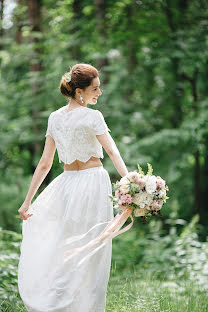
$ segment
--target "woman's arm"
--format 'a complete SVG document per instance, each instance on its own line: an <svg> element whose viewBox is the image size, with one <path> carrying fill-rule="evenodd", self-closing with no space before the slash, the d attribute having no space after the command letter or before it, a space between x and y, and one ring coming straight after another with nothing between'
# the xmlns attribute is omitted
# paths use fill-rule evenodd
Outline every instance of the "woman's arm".
<svg viewBox="0 0 208 312"><path fill-rule="evenodd" d="M121 177L125 176L128 172L127 168L124 162L116 145L113 139L109 133L110 132L105 132L104 134L100 135L96 135L96 136L98 140L105 150L107 154L108 154L114 165L114 166L118 172L121 176Z"/></svg>
<svg viewBox="0 0 208 312"><path fill-rule="evenodd" d="M25 213L29 208L30 204L38 189L41 184L50 170L52 166L54 156L56 148L55 142L52 137L49 134L46 138L44 149L43 153L34 173L29 188L28 192L24 201L23 204L18 211L22 219L27 219Z"/></svg>

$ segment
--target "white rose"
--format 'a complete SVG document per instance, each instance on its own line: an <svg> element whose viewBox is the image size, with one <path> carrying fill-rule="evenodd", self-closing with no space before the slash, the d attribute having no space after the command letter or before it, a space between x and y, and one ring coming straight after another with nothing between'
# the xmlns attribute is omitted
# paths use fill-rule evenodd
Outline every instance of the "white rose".
<svg viewBox="0 0 208 312"><path fill-rule="evenodd" d="M145 205L145 209L149 211L151 211L151 206ZM153 201L152 200L152 202L153 202ZM152 204L152 203L151 202L151 204Z"/></svg>
<svg viewBox="0 0 208 312"><path fill-rule="evenodd" d="M130 185L124 184L120 186L120 192L124 194L125 194L129 193L130 189L129 186Z"/></svg>
<svg viewBox="0 0 208 312"><path fill-rule="evenodd" d="M142 201L142 199L143 193L136 193L132 198L132 202L139 206Z"/></svg>
<svg viewBox="0 0 208 312"><path fill-rule="evenodd" d="M120 185L129 184L129 181L126 176L124 178L123 176L119 182Z"/></svg>
<svg viewBox="0 0 208 312"><path fill-rule="evenodd" d="M158 193L160 198L163 198L161 197L166 195L166 190L160 190Z"/></svg>
<svg viewBox="0 0 208 312"><path fill-rule="evenodd" d="M134 209L134 215L137 217L141 216L145 216L146 210L147 209L142 208L144 209L137 208L139 209Z"/></svg>
<svg viewBox="0 0 208 312"><path fill-rule="evenodd" d="M163 200L159 199L160 200L154 200L152 205L152 209L158 211L156 210L160 210L161 209L163 204Z"/></svg>
<svg viewBox="0 0 208 312"><path fill-rule="evenodd" d="M147 176L149 175L145 176L146 184L145 188L147 193L151 194L155 192L156 191L157 183L156 185L157 178L154 176Z"/></svg>
<svg viewBox="0 0 208 312"><path fill-rule="evenodd" d="M150 206L151 205L153 200L151 195L146 193L147 192L142 192L144 193L138 193L133 196L133 198L132 202L139 206L140 208L144 208L146 204L148 206Z"/></svg>
<svg viewBox="0 0 208 312"><path fill-rule="evenodd" d="M145 203L148 207L149 206L152 204L153 200L152 195L146 193L145 199Z"/></svg>
<svg viewBox="0 0 208 312"><path fill-rule="evenodd" d="M135 182L139 179L140 175L136 172L129 172L126 176L131 182Z"/></svg>
<svg viewBox="0 0 208 312"><path fill-rule="evenodd" d="M145 204L145 198L146 194L144 193L138 193L134 195L133 198L132 202L141 207L142 208L144 208Z"/></svg>

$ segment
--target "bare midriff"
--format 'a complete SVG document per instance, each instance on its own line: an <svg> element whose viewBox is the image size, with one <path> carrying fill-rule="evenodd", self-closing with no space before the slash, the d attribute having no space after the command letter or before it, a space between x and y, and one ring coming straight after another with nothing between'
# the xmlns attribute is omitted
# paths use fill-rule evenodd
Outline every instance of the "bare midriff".
<svg viewBox="0 0 208 312"><path fill-rule="evenodd" d="M75 160L73 163L69 164L64 164L64 171L67 170L82 170L94 167L103 166L101 160L100 162L100 158L94 157L92 156L87 162L83 162L78 160Z"/></svg>

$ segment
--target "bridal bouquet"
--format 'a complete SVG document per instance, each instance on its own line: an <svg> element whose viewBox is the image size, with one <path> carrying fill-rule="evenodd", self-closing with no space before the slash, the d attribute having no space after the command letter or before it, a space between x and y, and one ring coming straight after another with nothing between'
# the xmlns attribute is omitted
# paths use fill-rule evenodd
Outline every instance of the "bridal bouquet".
<svg viewBox="0 0 208 312"><path fill-rule="evenodd" d="M148 171L145 175L138 163L138 173L136 170L128 173L128 174L115 183L113 183L113 190L115 195L111 197L115 208L119 210L124 210L128 208L132 208L132 212L135 217L142 217L142 219L145 223L147 216L161 216L160 210L168 198L166 194L168 190L169 190L165 180L164 180L159 176L152 175L153 170L151 164L147 163L148 167Z"/></svg>
<svg viewBox="0 0 208 312"><path fill-rule="evenodd" d="M94 247L96 248L89 252L78 264L78 266L94 254L108 242L115 237L128 230L132 227L134 221L134 217L142 217L143 222L146 222L146 218L149 216L154 216L161 215L160 210L168 198L166 192L169 190L165 180L164 180L159 176L152 175L153 170L151 165L147 163L148 167L148 171L145 175L138 163L138 173L136 170L128 173L128 174L115 183L112 183L114 196L110 195L109 196L113 203L114 208L119 210L119 212L111 221L107 222L107 225L98 237L81 247L69 250L66 255L65 262L84 250ZM130 216L132 222L122 229L121 228ZM91 229L87 232L79 237L75 237L75 240L83 238ZM95 225L94 227L104 224L105 222ZM95 246L99 243L98 247Z"/></svg>

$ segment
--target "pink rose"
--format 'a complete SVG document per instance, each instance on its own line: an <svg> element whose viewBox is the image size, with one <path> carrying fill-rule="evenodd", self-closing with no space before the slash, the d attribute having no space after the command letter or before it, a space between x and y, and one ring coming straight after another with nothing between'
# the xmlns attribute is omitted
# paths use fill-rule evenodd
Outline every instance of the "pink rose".
<svg viewBox="0 0 208 312"><path fill-rule="evenodd" d="M146 184L145 180L143 178L139 178L137 181L138 186L139 184L140 189L143 189Z"/></svg>
<svg viewBox="0 0 208 312"><path fill-rule="evenodd" d="M130 205L132 202L132 198L130 194L122 194L120 197L120 198L122 202L122 204L125 204Z"/></svg>
<svg viewBox="0 0 208 312"><path fill-rule="evenodd" d="M165 188L165 183L166 181L161 178L162 177L157 176L157 180L156 181L157 187L161 188Z"/></svg>
<svg viewBox="0 0 208 312"><path fill-rule="evenodd" d="M161 209L163 204L163 200L159 199L158 200L154 200L152 204L152 209L158 211L156 210L160 210Z"/></svg>
<svg viewBox="0 0 208 312"><path fill-rule="evenodd" d="M115 190L115 195L118 199L119 198L121 193L120 194L119 190Z"/></svg>

